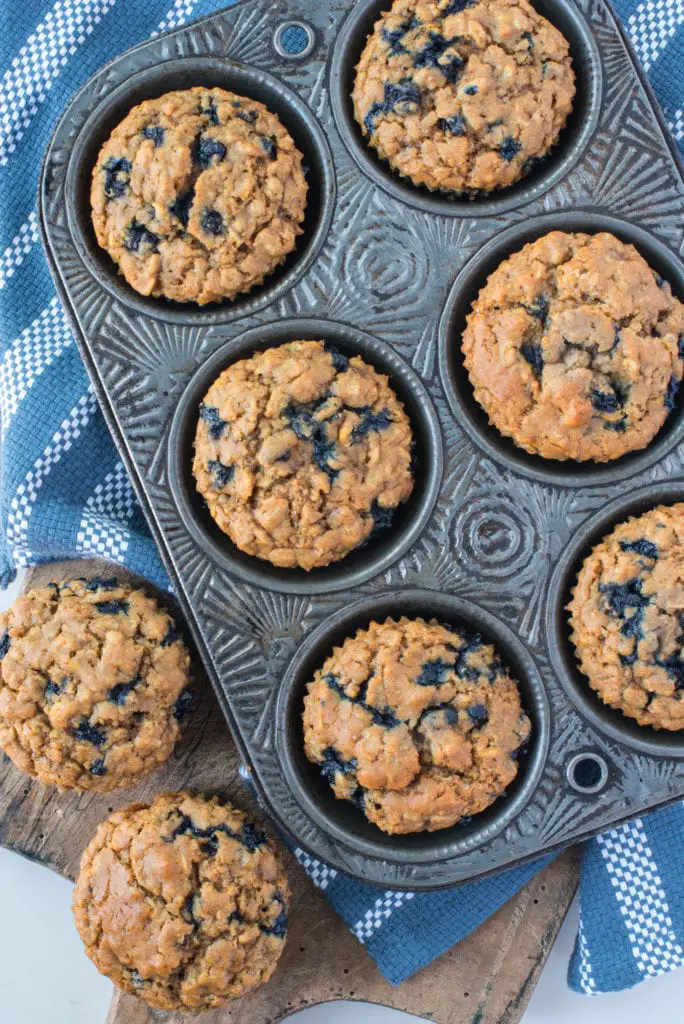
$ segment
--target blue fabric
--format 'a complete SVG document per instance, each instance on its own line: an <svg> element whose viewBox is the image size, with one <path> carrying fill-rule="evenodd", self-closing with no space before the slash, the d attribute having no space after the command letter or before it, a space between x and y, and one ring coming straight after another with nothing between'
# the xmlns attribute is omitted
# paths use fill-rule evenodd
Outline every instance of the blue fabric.
<svg viewBox="0 0 684 1024"><path fill-rule="evenodd" d="M5 72L0 87L0 469L0 587L10 582L17 568L60 557L100 554L129 566L163 586L167 580L124 471L108 435L53 289L38 240L34 198L41 155L67 97L109 59L156 31L174 28L221 5L207 0L37 0L19 5L1 0L0 61ZM679 804L614 830L586 844L582 864L580 929L569 973L571 987L588 993L620 989L680 965L684 956L684 893L679 866L684 810ZM546 862L539 862L455 890L429 894L383 892L351 880L297 850L300 861L391 981L397 984L469 933L510 897ZM682 69L684 62L684 8L679 0L617 0L614 5L651 80L677 144L683 148Z"/></svg>

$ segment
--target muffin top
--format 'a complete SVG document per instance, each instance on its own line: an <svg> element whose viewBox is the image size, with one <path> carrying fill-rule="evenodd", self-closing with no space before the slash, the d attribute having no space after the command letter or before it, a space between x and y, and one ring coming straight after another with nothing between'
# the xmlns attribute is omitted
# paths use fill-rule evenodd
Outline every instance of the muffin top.
<svg viewBox="0 0 684 1024"><path fill-rule="evenodd" d="M180 732L179 720L189 704L189 654L171 618L150 596L108 578L53 583L34 589L19 597L8 612L0 613L0 746L21 770L47 784L78 790L106 791L129 785L168 759Z"/></svg>
<svg viewBox="0 0 684 1024"><path fill-rule="evenodd" d="M572 636L580 666L602 701L643 725L658 729L677 730L684 728L684 502L669 506L661 506L620 524L595 547L582 566L569 607Z"/></svg>
<svg viewBox="0 0 684 1024"><path fill-rule="evenodd" d="M99 970L123 990L136 994L155 1009L196 1012L216 1008L269 979L283 950L287 927L288 883L278 855L265 836L242 812L215 797L207 798L186 793L167 793L156 796L151 805L135 804L114 813L98 829L84 853L73 897L74 920L88 955Z"/></svg>
<svg viewBox="0 0 684 1024"><path fill-rule="evenodd" d="M410 496L413 485L411 470L412 431L405 412L385 377L357 356L348 358L321 340L297 340L259 353L230 365L211 386L200 406L193 468L197 486L216 522L240 550L281 567L311 569L340 559L367 539L375 529L389 527L393 509Z"/></svg>
<svg viewBox="0 0 684 1024"><path fill-rule="evenodd" d="M219 88L207 89L196 87L147 100L132 109L103 145L92 173L91 202L93 223L98 242L117 263L126 280L139 294L201 304L233 298L261 283L294 248L304 215L307 190L300 152L278 118L261 103Z"/></svg>
<svg viewBox="0 0 684 1024"><path fill-rule="evenodd" d="M318 767L338 798L353 801L383 832L398 833L439 830L485 809L501 794L517 775L517 752L530 736L530 721L521 706L519 690L493 648L478 635L436 622L404 618L372 623L336 648L308 685L303 714L305 754Z"/></svg>
<svg viewBox="0 0 684 1024"><path fill-rule="evenodd" d="M476 398L500 432L512 438L518 446L549 459L606 462L648 445L675 406L684 366L684 305L673 296L670 284L653 271L635 248L606 233L591 235L554 231L532 242L503 262L491 275L473 305L462 340L465 362Z"/></svg>
<svg viewBox="0 0 684 1024"><path fill-rule="evenodd" d="M561 33L524 0L396 0L382 16L369 37L356 70L353 99L355 117L369 143L397 172L430 189L461 193L486 192L512 184L553 146L571 111L576 85L567 41Z"/></svg>

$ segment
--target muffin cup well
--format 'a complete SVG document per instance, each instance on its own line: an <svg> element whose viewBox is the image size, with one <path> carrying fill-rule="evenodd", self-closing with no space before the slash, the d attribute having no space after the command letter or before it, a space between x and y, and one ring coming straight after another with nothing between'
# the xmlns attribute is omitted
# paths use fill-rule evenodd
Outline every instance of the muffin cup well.
<svg viewBox="0 0 684 1024"><path fill-rule="evenodd" d="M276 591L300 594L316 594L354 587L386 569L418 539L434 506L442 476L442 441L437 417L426 391L412 370L387 346L356 328L326 320L291 319L265 325L243 333L219 349L193 377L181 398L172 422L169 439L169 481L174 499L187 529L208 555L223 568L246 581ZM414 440L414 489L408 501L396 508L392 527L353 551L340 561L307 572L301 568L285 569L240 551L215 523L197 490L192 471L193 447L200 404L210 385L228 365L262 350L300 339L324 339L348 356L359 355L380 372L388 376L391 386L404 406L411 424Z"/></svg>
<svg viewBox="0 0 684 1024"><path fill-rule="evenodd" d="M658 433L646 448L626 454L610 463L551 460L527 452L489 423L487 414L475 399L471 382L464 365L461 343L467 316L488 278L501 263L528 243L554 230L592 234L608 232L636 248L650 266L669 282L675 295L684 301L684 266L664 243L637 225L590 210L576 210L552 214L524 221L499 234L479 250L456 278L445 304L439 326L439 359L442 382L454 414L473 439L491 458L526 476L555 486L589 487L614 483L641 472L671 452L684 439L684 397L680 394L677 404Z"/></svg>
<svg viewBox="0 0 684 1024"><path fill-rule="evenodd" d="M322 622L303 642L282 681L275 710L275 747L285 779L304 812L336 840L357 853L407 866L422 866L427 871L436 863L485 844L519 813L537 786L547 754L550 729L548 703L536 665L527 650L503 623L486 611L468 601L429 590L411 589L374 595L341 609ZM463 625L470 630L481 633L486 642L491 642L518 683L523 707L532 720L532 732L524 753L520 755L518 775L508 790L486 810L467 821L442 830L398 835L385 834L349 801L337 800L327 781L305 756L302 721L303 703L307 683L336 646L374 620L382 622L388 617L402 617L435 618L448 625Z"/></svg>
<svg viewBox="0 0 684 1024"><path fill-rule="evenodd" d="M654 756L684 758L684 730L670 732L640 725L619 710L606 705L591 687L588 679L581 670L571 635L570 614L567 609L582 564L596 545L620 523L646 512L661 504L670 505L684 500L684 478L637 489L630 496L620 498L610 503L578 529L557 565L549 584L550 597L547 607L546 628L553 667L567 695L578 710L598 732L641 752Z"/></svg>
<svg viewBox="0 0 684 1024"><path fill-rule="evenodd" d="M226 59L199 57L173 60L140 71L114 90L92 113L85 124L73 149L67 172L65 191L67 216L71 232L81 258L96 280L120 301L142 313L176 323L203 325L226 322L249 315L280 298L309 268L325 239L330 225L334 205L335 187L331 153L325 136L311 112L297 96L270 74ZM91 174L101 147L114 129L133 107L145 100L192 86L219 87L262 102L277 115L303 155L309 188L303 230L293 251L262 283L234 300L200 306L140 295L128 284L107 252L98 245L92 224L90 204Z"/></svg>
<svg viewBox="0 0 684 1024"><path fill-rule="evenodd" d="M453 196L416 185L392 169L369 144L354 116L352 98L356 67L366 42L380 16L390 8L392 0L359 0L348 16L336 40L332 56L330 79L332 108L336 124L346 147L364 174L396 198L425 211L443 215L464 216L493 216L532 201L556 184L579 160L598 124L602 91L602 66L596 43L576 4L568 0L536 0L535 8L563 33L569 44L576 77L576 93L571 114L555 146L525 177L513 185L480 197Z"/></svg>

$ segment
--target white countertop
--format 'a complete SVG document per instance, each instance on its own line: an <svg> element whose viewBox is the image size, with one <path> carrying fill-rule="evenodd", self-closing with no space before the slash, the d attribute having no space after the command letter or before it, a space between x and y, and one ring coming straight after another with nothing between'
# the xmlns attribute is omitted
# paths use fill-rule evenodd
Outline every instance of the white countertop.
<svg viewBox="0 0 684 1024"><path fill-rule="evenodd" d="M70 916L71 884L49 870L4 850L0 850L0 1024L104 1024L112 990L109 982L100 976L84 954ZM576 930L576 910L573 906L564 924L523 1019L523 1024L645 1024L676 1024L684 1019L684 970L647 981L625 993L591 997L574 994L566 986L567 966ZM344 1024L361 1021L358 1003L337 1002L311 1008L287 1019L294 1024ZM364 1006L362 1024L401 1024L417 1018L368 1004ZM0 611L12 602L17 585L0 594Z"/></svg>

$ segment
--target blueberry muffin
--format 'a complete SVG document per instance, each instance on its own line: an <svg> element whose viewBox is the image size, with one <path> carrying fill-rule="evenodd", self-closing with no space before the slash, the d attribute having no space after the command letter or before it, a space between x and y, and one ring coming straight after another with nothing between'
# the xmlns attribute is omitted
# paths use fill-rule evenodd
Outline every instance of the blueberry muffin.
<svg viewBox="0 0 684 1024"><path fill-rule="evenodd" d="M240 550L280 567L310 570L337 561L364 542L375 530L389 528L394 509L408 498L414 485L411 468L412 431L404 410L385 377L357 356L349 359L322 341L297 340L231 364L213 383L200 406L193 469L197 487L215 521Z"/></svg>
<svg viewBox="0 0 684 1024"><path fill-rule="evenodd" d="M569 606L572 635L580 667L603 702L643 725L672 731L684 729L684 502L670 506L661 506L619 525L595 547L582 566Z"/></svg>
<svg viewBox="0 0 684 1024"><path fill-rule="evenodd" d="M75 922L86 951L98 969L124 991L136 994L154 1009L193 1012L213 1009L269 980L283 950L287 928L288 883L279 858L264 833L227 802L183 793L165 793L156 797L151 805L135 804L114 813L98 829L84 853L73 897Z"/></svg>
<svg viewBox="0 0 684 1024"><path fill-rule="evenodd" d="M573 106L575 79L566 38L525 0L396 0L376 24L358 63L353 91L354 114L367 141L392 168L418 185L447 192L475 195L508 186L525 175L533 163L544 156L556 142Z"/></svg>
<svg viewBox="0 0 684 1024"><path fill-rule="evenodd" d="M189 654L171 618L145 593L120 584L114 579L90 579L48 584L20 596L9 611L0 614L0 746L21 770L45 783L68 789L102 792L129 785L167 760L180 733L180 718L189 706Z"/></svg>
<svg viewBox="0 0 684 1024"><path fill-rule="evenodd" d="M201 304L235 298L263 282L295 247L304 216L307 190L300 152L278 118L261 103L218 88L208 89L196 87L163 95L134 107L102 146L92 176L91 196L92 218L98 244L109 253L130 286L143 295Z"/></svg>
<svg viewBox="0 0 684 1024"><path fill-rule="evenodd" d="M606 233L591 235L554 231L532 242L503 262L491 275L473 305L462 340L464 359L476 399L497 429L527 451L548 459L605 462L648 446L675 407L684 367L684 305L675 298L669 284L651 269L635 248Z"/></svg>
<svg viewBox="0 0 684 1024"><path fill-rule="evenodd" d="M404 618L371 624L335 648L306 690L303 719L305 752L331 786L337 798L352 801L383 831L396 834L444 829L489 807L517 776L517 752L530 736L530 721L522 709L518 688L491 646L478 635L432 621Z"/></svg>

